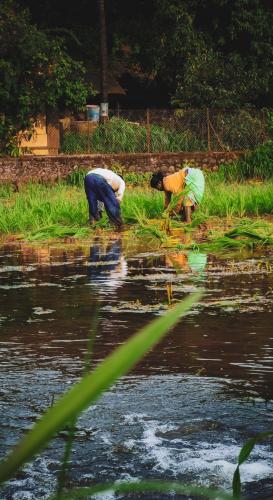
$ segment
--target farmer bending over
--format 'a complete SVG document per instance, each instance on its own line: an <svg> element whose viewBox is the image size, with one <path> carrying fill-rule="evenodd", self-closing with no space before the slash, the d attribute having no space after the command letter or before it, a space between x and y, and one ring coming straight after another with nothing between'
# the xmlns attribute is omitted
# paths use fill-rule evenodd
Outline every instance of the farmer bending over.
<svg viewBox="0 0 273 500"><path fill-rule="evenodd" d="M178 197L177 203L173 210L176 214L180 214L185 222L191 222L191 213L194 211L201 201L204 193L205 182L203 172L198 168L186 167L173 174L165 176L160 171L153 174L150 183L151 187L165 192L165 201L164 210L168 207L171 201L172 195L182 195ZM185 189L186 193L182 193Z"/></svg>
<svg viewBox="0 0 273 500"><path fill-rule="evenodd" d="M123 224L120 213L120 204L124 194L125 188L125 182L121 177L109 169L96 168L87 173L84 180L84 185L89 207L89 221L91 225L101 218L101 212L98 208L98 201L103 203L108 216L111 222L119 229L121 229Z"/></svg>

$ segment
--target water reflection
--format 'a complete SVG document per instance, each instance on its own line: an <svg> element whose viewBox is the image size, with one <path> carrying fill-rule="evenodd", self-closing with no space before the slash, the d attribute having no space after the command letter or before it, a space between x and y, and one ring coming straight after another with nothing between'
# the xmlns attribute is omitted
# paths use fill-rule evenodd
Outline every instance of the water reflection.
<svg viewBox="0 0 273 500"><path fill-rule="evenodd" d="M196 252L173 251L133 255L126 253L129 269L123 254L127 245L116 238L109 241L96 240L89 249L28 250L24 255L24 247L0 249L0 322L3 326L0 335L0 454L4 455L43 410L82 374L90 329L90 323L97 299L100 305L100 322L94 346L93 358L96 363L167 307L166 286L171 283L174 303L202 285L206 290L202 303L194 309L146 356L129 377L123 379L80 419L74 444L71 477L81 486L87 479L87 473L92 469L92 480L116 480L122 470L123 477L176 479L186 482L202 482L230 487L236 459L242 444L251 436L272 428L273 370L273 346L272 323L273 275L266 256L263 266L252 255L232 261ZM19 478L0 492L0 498L45 498L52 494L63 451L63 438L59 437L56 444L20 474ZM264 498L259 494L272 484L272 454L268 442L254 448L244 471L243 483L249 485L249 490L258 491L252 498Z"/></svg>
<svg viewBox="0 0 273 500"><path fill-rule="evenodd" d="M128 269L127 261L122 253L122 243L120 238L110 241L105 248L102 246L100 240L96 240L94 244L90 248L90 255L87 269L87 273L92 287L96 287L101 293L117 290L116 289L122 285L124 279L127 275Z"/></svg>
<svg viewBox="0 0 273 500"><path fill-rule="evenodd" d="M178 271L176 272L183 271L190 272L199 277L203 277L205 270L207 262L207 254L198 252L191 251L187 253L181 252L166 254L166 265L169 267L173 267Z"/></svg>

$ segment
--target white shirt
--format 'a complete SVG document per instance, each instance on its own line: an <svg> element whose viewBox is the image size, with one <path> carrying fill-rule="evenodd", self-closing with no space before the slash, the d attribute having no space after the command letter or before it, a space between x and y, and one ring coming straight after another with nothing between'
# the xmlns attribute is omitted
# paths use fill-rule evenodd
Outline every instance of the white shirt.
<svg viewBox="0 0 273 500"><path fill-rule="evenodd" d="M125 188L125 183L124 181L119 175L112 171L108 169L98 168L96 168L88 172L88 174L93 173L91 174L96 174L102 176L112 188L114 190L116 198L120 203L122 199L124 194Z"/></svg>

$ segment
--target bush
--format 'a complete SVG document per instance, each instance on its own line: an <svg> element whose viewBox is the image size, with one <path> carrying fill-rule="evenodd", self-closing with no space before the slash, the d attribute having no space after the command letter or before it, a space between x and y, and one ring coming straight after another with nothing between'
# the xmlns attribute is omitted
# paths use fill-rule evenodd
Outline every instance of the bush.
<svg viewBox="0 0 273 500"><path fill-rule="evenodd" d="M61 148L61 152L64 153L70 154L75 153L87 153L89 148L88 147L88 137L86 134L82 134L77 132L66 132L63 137Z"/></svg>
<svg viewBox="0 0 273 500"><path fill-rule="evenodd" d="M242 181L248 179L257 178L262 180L273 178L273 141L271 140L254 149L254 150L248 153L243 158L236 160L233 164L222 165L219 170L219 173L223 175L225 179L230 180Z"/></svg>
<svg viewBox="0 0 273 500"><path fill-rule="evenodd" d="M222 143L230 150L241 150L252 149L265 142L265 140L269 139L269 131L266 122L265 112L247 110L243 110L230 111L211 113L211 118L214 128L219 135ZM215 141L214 135L211 140ZM216 141L216 146L219 146Z"/></svg>
<svg viewBox="0 0 273 500"><path fill-rule="evenodd" d="M66 132L63 138L61 150L64 153L84 153L88 152L107 153L136 153L147 152L147 129L145 125L136 123L132 123L126 120L113 117L108 122L97 127L90 136L83 134L72 132ZM169 129L153 124L150 127L150 148L151 152L171 152L201 150L205 149L205 142L199 139L188 129L179 132L174 129Z"/></svg>

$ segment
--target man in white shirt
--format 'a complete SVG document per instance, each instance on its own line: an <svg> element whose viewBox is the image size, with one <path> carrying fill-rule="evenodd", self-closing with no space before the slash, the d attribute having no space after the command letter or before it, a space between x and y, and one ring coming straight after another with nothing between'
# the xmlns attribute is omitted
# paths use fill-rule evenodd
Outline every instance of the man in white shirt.
<svg viewBox="0 0 273 500"><path fill-rule="evenodd" d="M95 168L88 172L84 180L85 190L89 206L89 219L91 224L99 220L100 216L98 208L98 201L103 203L110 221L114 223L118 229L121 229L123 223L120 214L120 206L125 190L125 182L119 175L109 169Z"/></svg>

